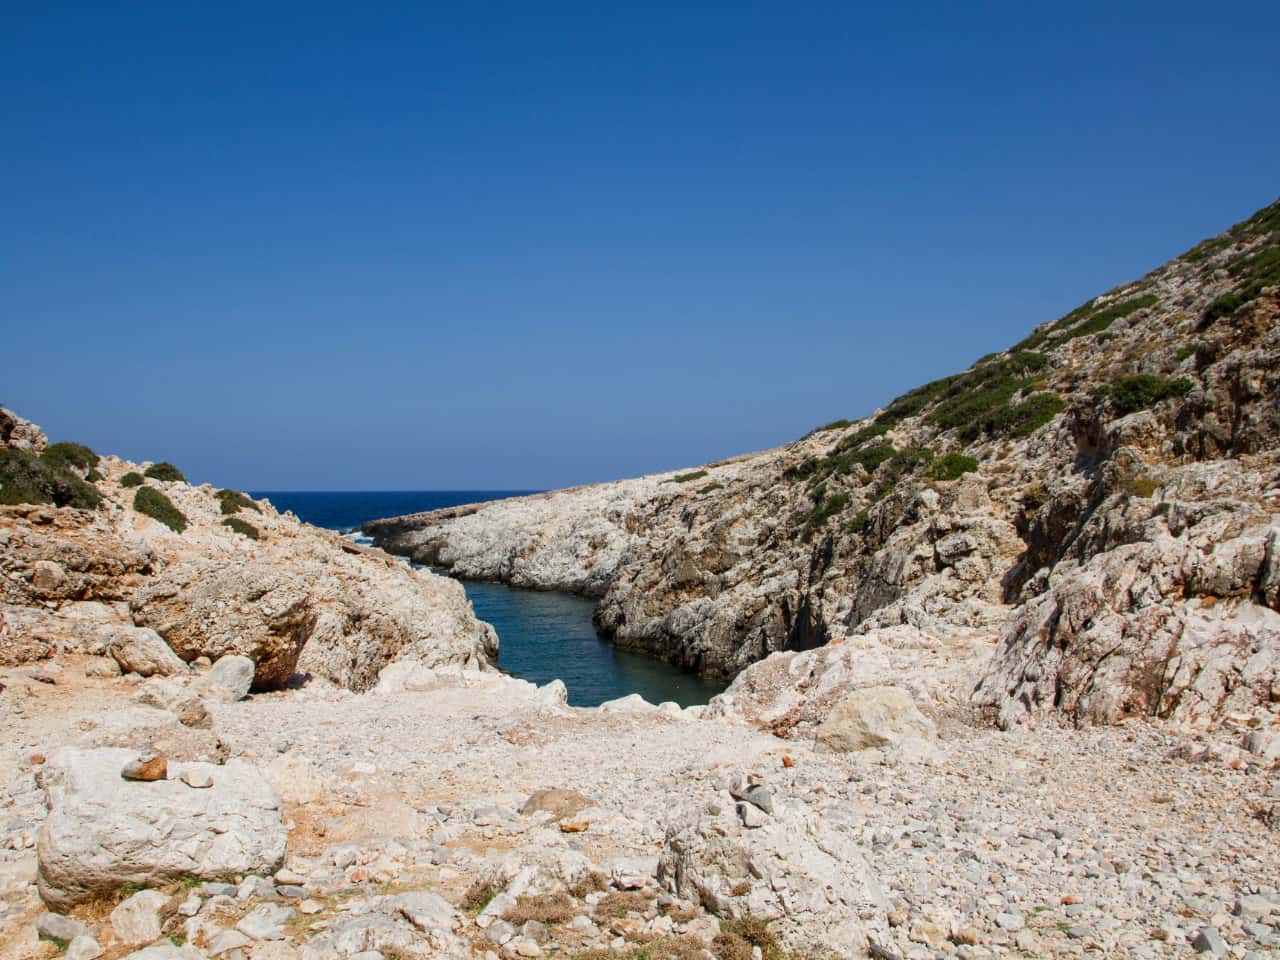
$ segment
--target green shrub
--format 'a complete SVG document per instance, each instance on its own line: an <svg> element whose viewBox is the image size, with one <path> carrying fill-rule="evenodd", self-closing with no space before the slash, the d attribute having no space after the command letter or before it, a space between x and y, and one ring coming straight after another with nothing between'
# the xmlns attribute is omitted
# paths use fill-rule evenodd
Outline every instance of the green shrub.
<svg viewBox="0 0 1280 960"><path fill-rule="evenodd" d="M1147 294L1142 296L1110 306L1089 314L1067 331L1064 341L1103 331L1112 325L1115 321L1128 316L1140 309L1156 304L1160 298L1154 294Z"/></svg>
<svg viewBox="0 0 1280 960"><path fill-rule="evenodd" d="M0 449L0 504L52 504L59 507L70 507L82 509L95 509L103 499L96 488L69 470L55 458L49 462L24 451L6 447Z"/></svg>
<svg viewBox="0 0 1280 960"><path fill-rule="evenodd" d="M719 482L714 482L701 488L696 491L699 494L707 494L723 488Z"/></svg>
<svg viewBox="0 0 1280 960"><path fill-rule="evenodd" d="M145 470L144 475L148 478L170 482L174 481L185 482L185 476L176 466L167 462L159 462L152 465Z"/></svg>
<svg viewBox="0 0 1280 960"><path fill-rule="evenodd" d="M805 436L811 436L820 433L847 428L854 422L847 419L838 419L822 426L816 428Z"/></svg>
<svg viewBox="0 0 1280 960"><path fill-rule="evenodd" d="M954 480L967 473L977 471L979 464L975 458L958 453L952 452L937 458L933 461L928 472L929 478L934 480L949 481Z"/></svg>
<svg viewBox="0 0 1280 960"><path fill-rule="evenodd" d="M1188 344L1178 349L1175 354L1175 360L1180 363L1193 355L1197 352L1198 345L1194 344Z"/></svg>
<svg viewBox="0 0 1280 960"><path fill-rule="evenodd" d="M1143 498L1150 498L1159 487L1158 482L1151 477L1141 476L1133 479L1128 485L1128 489L1131 494Z"/></svg>
<svg viewBox="0 0 1280 960"><path fill-rule="evenodd" d="M708 475L708 471L704 469L677 475L663 482L670 483L684 483L703 478Z"/></svg>
<svg viewBox="0 0 1280 960"><path fill-rule="evenodd" d="M76 469L82 476L94 472L101 458L89 447L76 443L59 442L50 446L41 455L41 460L55 469Z"/></svg>
<svg viewBox="0 0 1280 960"><path fill-rule="evenodd" d="M1039 392L1032 394L1021 402L1010 407L984 424L987 433L1000 435L1018 437L1028 436L1049 422L1066 408L1066 402L1053 393Z"/></svg>
<svg viewBox="0 0 1280 960"><path fill-rule="evenodd" d="M244 493L229 489L219 489L215 495L220 503L221 514L232 515L243 509L249 509L255 512L261 512L257 504Z"/></svg>
<svg viewBox="0 0 1280 960"><path fill-rule="evenodd" d="M849 503L849 495L842 493L826 496L820 496L815 499L815 505L806 519L806 526L810 528L816 528L825 524L827 520L843 511Z"/></svg>
<svg viewBox="0 0 1280 960"><path fill-rule="evenodd" d="M1151 406L1167 398L1185 396L1193 386L1192 381L1186 378L1172 379L1150 374L1138 374L1118 378L1100 392L1110 399L1114 410L1122 416Z"/></svg>
<svg viewBox="0 0 1280 960"><path fill-rule="evenodd" d="M867 511L863 510L850 519L847 525L847 529L852 533L859 534L863 533L869 525L869 515Z"/></svg>
<svg viewBox="0 0 1280 960"><path fill-rule="evenodd" d="M258 540L260 537L258 529L251 524L237 517L228 517L222 521L223 525L240 534L252 540Z"/></svg>
<svg viewBox="0 0 1280 960"><path fill-rule="evenodd" d="M145 481L141 474L134 471L126 472L121 478L119 482L121 487L128 488L137 487L143 485Z"/></svg>
<svg viewBox="0 0 1280 960"><path fill-rule="evenodd" d="M187 519L182 513L164 494L152 487L144 486L137 490L133 503L134 510L158 521L178 533L182 533L188 525Z"/></svg>

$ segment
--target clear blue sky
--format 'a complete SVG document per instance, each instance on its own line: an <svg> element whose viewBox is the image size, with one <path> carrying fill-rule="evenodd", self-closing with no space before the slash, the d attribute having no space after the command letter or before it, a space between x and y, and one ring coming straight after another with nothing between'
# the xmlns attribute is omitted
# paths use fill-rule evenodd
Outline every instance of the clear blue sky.
<svg viewBox="0 0 1280 960"><path fill-rule="evenodd" d="M698 4L9 3L0 8L0 315L4 319L1 399L55 435L139 459L172 459L194 480L257 489L549 487L673 468L787 441L834 417L862 415L912 385L955 370L1112 285L1137 276L1280 195L1280 4Z"/></svg>

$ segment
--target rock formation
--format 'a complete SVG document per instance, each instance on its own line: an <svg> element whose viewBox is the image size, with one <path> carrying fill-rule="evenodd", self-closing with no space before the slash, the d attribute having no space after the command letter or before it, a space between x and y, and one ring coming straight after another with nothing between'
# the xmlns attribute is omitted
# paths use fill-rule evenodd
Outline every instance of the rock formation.
<svg viewBox="0 0 1280 960"><path fill-rule="evenodd" d="M489 625L477 621L459 583L405 566L379 551L369 550L239 494L142 477L138 466L108 456L97 461L91 482L101 501L94 510L31 503L0 507L0 665L28 662L61 650L113 656L127 672L173 674L198 657L247 656L255 665L254 686L259 689L282 687L295 674L310 674L356 690L372 687L383 667L403 656L431 665L493 665L497 640ZM139 490L158 491L184 520L180 533L136 508ZM7 432L37 450L27 423L4 411ZM237 519L253 536L226 523Z"/></svg>
<svg viewBox="0 0 1280 960"><path fill-rule="evenodd" d="M978 705L1007 725L1058 710L1077 722L1111 722L1129 715L1204 717L1275 710L1280 662L1277 539L1280 519L1280 202L1135 282L1115 288L959 374L913 389L865 420L830 424L787 446L691 470L371 523L366 528L381 546L468 576L598 596L597 622L620 646L639 649L705 673L732 677L767 656L896 627L915 627L940 650L980 633L1004 637L989 665L967 677Z"/></svg>

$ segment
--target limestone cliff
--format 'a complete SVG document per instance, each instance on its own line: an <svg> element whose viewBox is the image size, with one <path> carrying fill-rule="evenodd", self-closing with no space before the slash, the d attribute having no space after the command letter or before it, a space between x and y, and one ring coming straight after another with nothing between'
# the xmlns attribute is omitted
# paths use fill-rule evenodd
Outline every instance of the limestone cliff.
<svg viewBox="0 0 1280 960"><path fill-rule="evenodd" d="M476 619L459 583L408 568L383 552L366 549L236 492L186 484L168 464L148 469L71 445L47 446L33 426L0 408L4 434L0 508L0 666L32 661L61 652L101 653L141 628L154 629L183 660L243 653L255 662L257 688L280 687L296 674L311 674L359 691L373 686L382 667L403 656L434 665L492 666L498 645L492 627ZM58 506L61 491L75 487L77 506Z"/></svg>
<svg viewBox="0 0 1280 960"><path fill-rule="evenodd" d="M863 421L834 423L784 447L688 470L369 524L378 545L466 576L598 596L597 622L619 643L710 674L734 675L773 652L813 648L837 637L905 624L935 638L1001 638L980 677L974 700L1006 725L1054 708L1078 722L1112 721L1129 714L1194 715L1273 710L1280 697L1280 453L1280 202L1134 282L1111 290L959 374L913 389Z"/></svg>

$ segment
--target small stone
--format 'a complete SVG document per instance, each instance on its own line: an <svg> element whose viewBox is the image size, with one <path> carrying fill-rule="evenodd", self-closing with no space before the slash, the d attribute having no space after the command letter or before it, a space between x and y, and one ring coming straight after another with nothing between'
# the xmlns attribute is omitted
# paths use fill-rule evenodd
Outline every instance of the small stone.
<svg viewBox="0 0 1280 960"><path fill-rule="evenodd" d="M1209 926L1205 926L1200 930L1192 941L1192 945L1197 953L1207 953L1217 957L1226 956L1228 951L1227 945L1216 928Z"/></svg>
<svg viewBox="0 0 1280 960"><path fill-rule="evenodd" d="M247 913L236 925L236 930L256 940L279 940L284 938L283 925L294 916L293 908L270 904L264 904Z"/></svg>
<svg viewBox="0 0 1280 960"><path fill-rule="evenodd" d="M589 821L585 820L579 820L577 821L563 821L559 824L559 828L562 833L580 833L589 830Z"/></svg>
<svg viewBox="0 0 1280 960"><path fill-rule="evenodd" d="M214 782L212 775L208 771L200 770L184 769L179 776L181 782L194 789L207 789L212 787Z"/></svg>
<svg viewBox="0 0 1280 960"><path fill-rule="evenodd" d="M148 752L139 755L136 759L126 763L120 774L125 780L148 782L159 781L167 778L167 760L164 755L153 752Z"/></svg>
<svg viewBox="0 0 1280 960"><path fill-rule="evenodd" d="M128 945L150 944L161 936L160 910L168 900L161 892L150 890L143 890L126 899L110 913L110 922L117 939Z"/></svg>
<svg viewBox="0 0 1280 960"><path fill-rule="evenodd" d="M543 951L539 945L532 940L525 938L521 938L513 944L514 952L519 956L527 958L534 958L542 956Z"/></svg>
<svg viewBox="0 0 1280 960"><path fill-rule="evenodd" d="M1011 932L1017 932L1025 927L1025 920L1022 914L1002 912L996 914L995 921L997 926L1004 930Z"/></svg>
<svg viewBox="0 0 1280 960"><path fill-rule="evenodd" d="M180 916L189 917L195 916L199 911L202 904L202 900L200 896L193 891L187 897L179 906L177 910Z"/></svg>
<svg viewBox="0 0 1280 960"><path fill-rule="evenodd" d="M66 960L95 960L103 955L103 950L96 940L89 936L81 935L72 939L68 946L64 956Z"/></svg>
<svg viewBox="0 0 1280 960"><path fill-rule="evenodd" d="M253 942L251 938L238 930L224 930L212 938L206 951L210 958L235 950L240 950Z"/></svg>
<svg viewBox="0 0 1280 960"><path fill-rule="evenodd" d="M80 936L92 936L94 931L81 922L60 914L49 912L41 914L37 919L36 926L38 934L42 937L68 942Z"/></svg>
<svg viewBox="0 0 1280 960"><path fill-rule="evenodd" d="M765 826L769 821L769 816L754 804L748 803L737 803L736 812L743 826L749 829L755 829Z"/></svg>
<svg viewBox="0 0 1280 960"><path fill-rule="evenodd" d="M305 915L314 915L323 911L323 904L314 899L305 899L299 904L298 908L301 913Z"/></svg>
<svg viewBox="0 0 1280 960"><path fill-rule="evenodd" d="M488 941L500 946L505 944L515 936L517 931L514 925L507 921L499 919L490 924L485 932L485 937Z"/></svg>

